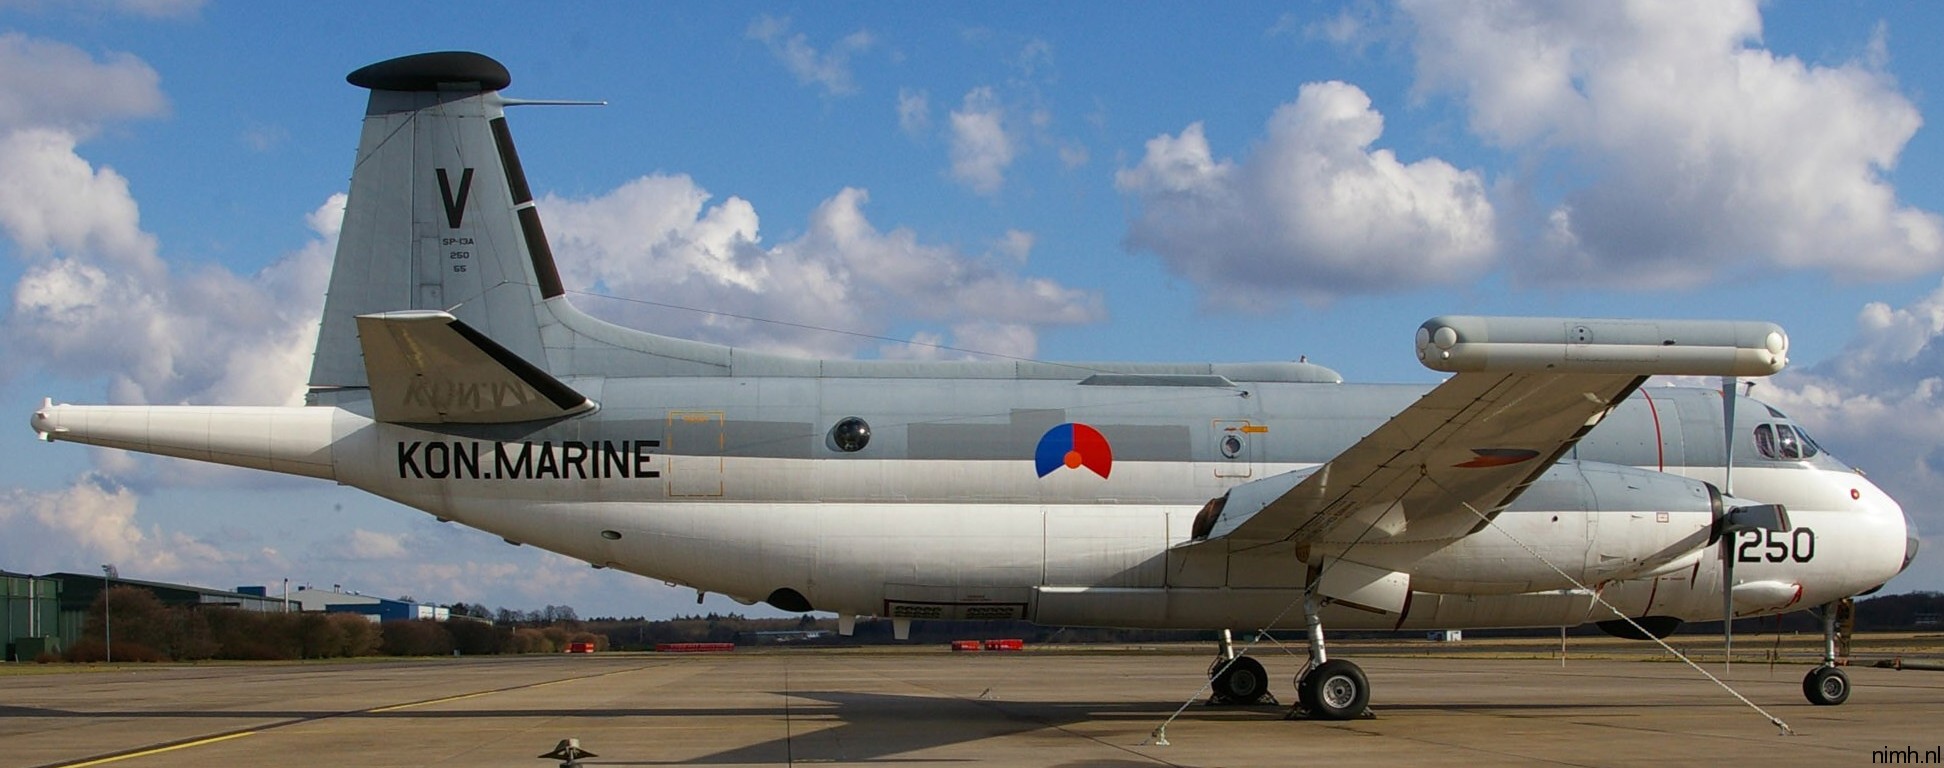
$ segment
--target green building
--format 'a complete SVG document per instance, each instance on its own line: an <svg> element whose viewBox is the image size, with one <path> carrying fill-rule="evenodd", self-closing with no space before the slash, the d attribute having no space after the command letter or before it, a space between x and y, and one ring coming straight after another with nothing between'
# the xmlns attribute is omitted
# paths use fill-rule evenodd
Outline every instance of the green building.
<svg viewBox="0 0 1944 768"><path fill-rule="evenodd" d="M287 612L285 600L266 596L260 588L253 588L251 593L226 591L194 586L120 578L104 579L102 575L58 572L45 575L44 580L57 582L59 586L57 626L53 633L71 643L79 637L93 605L107 586L140 588L151 592L164 605L194 608L223 607L258 612Z"/></svg>
<svg viewBox="0 0 1944 768"><path fill-rule="evenodd" d="M60 638L59 627L61 584L58 580L0 571L0 625L4 632L4 653L0 653L0 661L31 661L43 653L60 653L66 648Z"/></svg>

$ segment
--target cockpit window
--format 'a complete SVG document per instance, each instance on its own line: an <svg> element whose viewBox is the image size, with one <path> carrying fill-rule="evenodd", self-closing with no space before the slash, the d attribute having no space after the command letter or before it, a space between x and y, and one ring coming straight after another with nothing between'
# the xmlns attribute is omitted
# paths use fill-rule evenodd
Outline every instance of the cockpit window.
<svg viewBox="0 0 1944 768"><path fill-rule="evenodd" d="M1802 459L1801 444L1794 431L1789 425L1776 425L1776 442L1782 459Z"/></svg>
<svg viewBox="0 0 1944 768"><path fill-rule="evenodd" d="M1795 428L1798 438L1802 446L1802 458L1811 458L1823 451L1818 443L1811 438L1804 428L1798 425Z"/></svg>
<svg viewBox="0 0 1944 768"><path fill-rule="evenodd" d="M1777 460L1800 460L1815 457L1820 451L1820 447L1800 428L1785 424L1761 424L1756 427L1754 435L1757 449L1764 457Z"/></svg>

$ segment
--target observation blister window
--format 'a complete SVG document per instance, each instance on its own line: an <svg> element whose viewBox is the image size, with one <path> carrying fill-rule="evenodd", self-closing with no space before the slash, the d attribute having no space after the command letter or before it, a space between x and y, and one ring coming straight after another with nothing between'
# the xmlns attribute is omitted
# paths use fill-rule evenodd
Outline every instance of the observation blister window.
<svg viewBox="0 0 1944 768"><path fill-rule="evenodd" d="M871 435L871 428L863 419L856 417L846 417L835 424L830 433L832 445L838 450L844 452L855 452L861 450L868 445Z"/></svg>

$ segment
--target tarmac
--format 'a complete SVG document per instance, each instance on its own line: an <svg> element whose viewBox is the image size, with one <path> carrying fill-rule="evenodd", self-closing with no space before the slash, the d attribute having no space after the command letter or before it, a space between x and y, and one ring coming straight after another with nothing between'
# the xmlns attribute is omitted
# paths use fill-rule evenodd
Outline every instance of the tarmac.
<svg viewBox="0 0 1944 768"><path fill-rule="evenodd" d="M800 649L689 655L632 653L332 662L0 668L0 768L55 766L554 766L537 758L571 736L594 755L585 766L867 764L888 766L946 764L1104 768L1125 766L1450 765L1664 766L1670 764L1861 765L1923 762L1928 750L1944 750L1944 673L1852 667L1854 694L1842 707L1811 707L1799 691L1805 664L1738 663L1730 681L1750 701L1788 724L1794 736L1685 665L1644 660L1356 657L1373 684L1373 718L1339 722L1286 720L1283 706L1211 707L1200 703L1209 658L1202 650L966 652L910 648L897 651ZM1286 703L1299 660L1273 649L1263 656Z"/></svg>

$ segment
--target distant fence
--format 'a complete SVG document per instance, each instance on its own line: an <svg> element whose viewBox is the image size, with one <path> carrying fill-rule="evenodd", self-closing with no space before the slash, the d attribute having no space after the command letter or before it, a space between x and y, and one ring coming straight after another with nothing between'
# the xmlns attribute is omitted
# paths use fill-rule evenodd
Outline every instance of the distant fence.
<svg viewBox="0 0 1944 768"><path fill-rule="evenodd" d="M705 653L733 651L736 647L734 643L709 642L681 642L677 643L659 643L654 646L655 652L672 653Z"/></svg>

